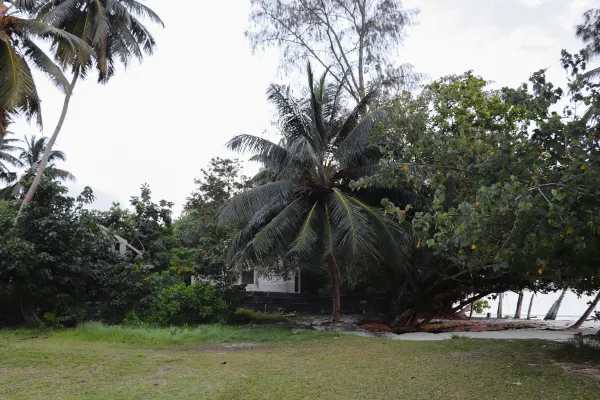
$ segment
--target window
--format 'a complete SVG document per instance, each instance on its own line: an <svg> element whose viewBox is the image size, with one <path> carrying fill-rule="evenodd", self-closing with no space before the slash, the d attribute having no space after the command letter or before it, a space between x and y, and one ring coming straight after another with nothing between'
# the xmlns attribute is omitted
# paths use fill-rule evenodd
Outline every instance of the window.
<svg viewBox="0 0 600 400"><path fill-rule="evenodd" d="M254 285L254 271L252 270L248 271L243 271L242 274L242 284Z"/></svg>

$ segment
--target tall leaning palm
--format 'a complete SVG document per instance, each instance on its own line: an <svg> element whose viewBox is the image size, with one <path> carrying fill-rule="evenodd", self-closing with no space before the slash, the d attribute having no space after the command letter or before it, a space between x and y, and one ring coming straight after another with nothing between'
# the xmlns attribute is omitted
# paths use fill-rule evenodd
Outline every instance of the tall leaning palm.
<svg viewBox="0 0 600 400"><path fill-rule="evenodd" d="M330 274L333 298L333 320L340 321L340 266L347 268L368 264L373 265L381 261L394 262L402 255L409 238L397 223L388 218L378 205L382 196L372 196L368 190L355 192L350 189L349 183L377 169L381 154L378 146L369 144L367 137L374 126L385 118L384 113L376 111L368 113L368 105L374 94L369 94L348 114L344 114L340 102L340 88L327 87L323 77L315 84L309 67L310 97L303 101L294 100L287 88L271 85L267 98L277 109L283 142L279 145L253 135L238 135L227 144L230 150L253 153L252 159L263 164L261 175L273 177L271 181L235 196L218 213L219 224L243 226L230 245L228 257L230 262L242 265L246 263L266 263L283 259L303 265L323 264L327 266Z"/></svg>
<svg viewBox="0 0 600 400"><path fill-rule="evenodd" d="M142 62L144 55L151 55L155 49L156 43L151 33L141 22L139 18L146 18L153 22L164 25L158 15L140 1L132 0L27 0L35 3L38 19L78 37L87 43L94 50L94 54L82 62L70 48L60 41L54 41L52 48L56 58L63 67L72 68L72 78L63 104L63 108L54 132L50 139L34 180L20 208L17 218L31 201L39 185L56 139L64 123L73 91L79 78L85 78L92 69L97 69L99 83L107 83L114 74L116 65L120 63L127 66L134 57Z"/></svg>
<svg viewBox="0 0 600 400"><path fill-rule="evenodd" d="M35 0L14 0L9 2L0 0L0 146L7 132L7 127L13 120L15 116L23 115L28 119L35 119L40 127L42 122L40 107L40 102L32 72L33 67L40 70L50 78L53 83L65 93L69 92L69 84L61 70L54 62L38 45L35 41L42 40L50 40L69 50L75 59L83 61L89 58L90 47L82 40L62 30L37 20L24 18L35 9Z"/></svg>

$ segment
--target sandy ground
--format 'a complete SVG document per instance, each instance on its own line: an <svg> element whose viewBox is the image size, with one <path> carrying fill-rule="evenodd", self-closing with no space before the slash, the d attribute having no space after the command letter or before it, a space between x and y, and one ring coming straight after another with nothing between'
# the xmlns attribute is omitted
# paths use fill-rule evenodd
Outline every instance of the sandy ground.
<svg viewBox="0 0 600 400"><path fill-rule="evenodd" d="M600 329L600 323L596 322L588 322L584 324L582 328L574 331L564 330L576 321L561 320L556 321L534 321L544 325L537 329L524 329L497 331L469 332L425 333L409 333L400 335L389 333L382 334L377 336L388 338L394 340L421 340L425 341L432 340L444 340L449 339L455 336L484 339L542 339L556 341L567 341L571 339L575 333L581 332L585 335L592 334L596 334ZM498 323L517 321L519 320L502 320ZM486 322L492 322L495 320L488 320ZM371 336L367 332L365 336Z"/></svg>

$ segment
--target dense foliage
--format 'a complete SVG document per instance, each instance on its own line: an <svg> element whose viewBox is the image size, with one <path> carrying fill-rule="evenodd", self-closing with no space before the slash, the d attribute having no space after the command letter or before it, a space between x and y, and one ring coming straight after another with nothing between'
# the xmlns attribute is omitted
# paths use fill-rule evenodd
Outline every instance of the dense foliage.
<svg viewBox="0 0 600 400"><path fill-rule="evenodd" d="M355 183L356 188L372 185L388 185L408 188L428 200L422 208L383 199L383 204L398 220L410 224L418 241L413 257L413 267L408 274L396 278L409 281L409 287L396 295L397 312L401 315L408 310L433 314L453 310L453 304L512 289L553 290L567 286L584 293L599 290L598 272L600 227L600 206L597 122L575 112L598 103L598 85L584 73L585 53L574 55L563 52L562 62L571 78L567 90L558 88L547 82L543 70L533 74L528 85L513 89L489 90L484 80L470 73L444 78L429 85L417 98L407 94L387 105L394 115L393 122L377 133L392 143L379 173ZM561 112L556 111L559 105L565 105Z"/></svg>

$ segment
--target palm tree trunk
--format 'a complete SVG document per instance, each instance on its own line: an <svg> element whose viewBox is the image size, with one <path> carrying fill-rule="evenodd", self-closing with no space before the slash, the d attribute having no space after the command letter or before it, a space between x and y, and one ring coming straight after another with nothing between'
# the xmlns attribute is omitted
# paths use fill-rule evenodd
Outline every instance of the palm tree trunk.
<svg viewBox="0 0 600 400"><path fill-rule="evenodd" d="M502 301L503 303L503 293L500 293L498 297L499 302L498 303L497 315L497 319L499 319L503 318Z"/></svg>
<svg viewBox="0 0 600 400"><path fill-rule="evenodd" d="M521 317L521 312L524 295L522 291L518 293L520 294L519 295L516 310L514 317L514 319L520 319Z"/></svg>
<svg viewBox="0 0 600 400"><path fill-rule="evenodd" d="M583 323L587 320L592 312L600 301L600 293L599 291L596 297L592 302L586 311L576 323L569 328L571 329L576 329L580 328Z"/></svg>
<svg viewBox="0 0 600 400"><path fill-rule="evenodd" d="M535 293L533 293L531 297L529 306L527 316L527 320L530 320L531 318L531 313L533 302L535 295Z"/></svg>
<svg viewBox="0 0 600 400"><path fill-rule="evenodd" d="M332 314L333 322L340 322L341 318L340 293L340 285L339 274L336 262L332 254L329 257L329 262L331 278L332 292L333 303Z"/></svg>
<svg viewBox="0 0 600 400"><path fill-rule="evenodd" d="M73 76L68 92L65 96L63 107L59 120L54 132L47 145L44 154L36 172L34 180L30 187L15 219L15 223L19 219L24 209L30 204L41 181L44 172L47 165L48 159L51 153L57 137L60 132L68 111L69 103L73 93L73 91L79 77L79 70L76 70Z"/></svg>
<svg viewBox="0 0 600 400"><path fill-rule="evenodd" d="M567 290L568 290L568 287L565 287L558 299L552 306L549 310L544 319L545 320L555 320L557 316L559 309Z"/></svg>

